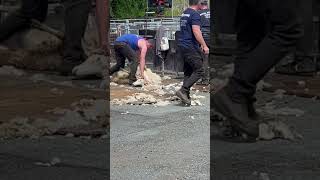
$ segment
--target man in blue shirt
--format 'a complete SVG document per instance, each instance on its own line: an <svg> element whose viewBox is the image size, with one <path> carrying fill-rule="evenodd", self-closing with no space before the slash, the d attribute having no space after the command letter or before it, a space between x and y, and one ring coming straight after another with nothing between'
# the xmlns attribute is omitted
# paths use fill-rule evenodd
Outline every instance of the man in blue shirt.
<svg viewBox="0 0 320 180"><path fill-rule="evenodd" d="M143 82L144 76L145 62L146 52L147 54L147 49L151 47L151 44L145 39L144 38L134 34L126 34L117 38L114 44L115 54L116 59L117 63L110 69L110 75L120 70L120 68L124 68L125 64L125 59L127 58L131 64L130 65L129 84L132 85L139 86L143 85L144 81ZM137 80L135 75L137 70L138 64L140 64L141 79ZM137 52L140 54L138 58L138 56Z"/></svg>
<svg viewBox="0 0 320 180"><path fill-rule="evenodd" d="M204 72L203 65L202 50L205 54L209 54L209 49L205 42L202 35L201 28L201 19L200 15L197 11L201 9L201 2L204 0L189 0L189 5L190 7L185 10L181 16L180 29L180 35L178 38L178 46L183 58L184 62L184 79L183 84L181 89L176 92L176 94L182 101L184 103L191 106L190 92L190 88L202 77Z"/></svg>

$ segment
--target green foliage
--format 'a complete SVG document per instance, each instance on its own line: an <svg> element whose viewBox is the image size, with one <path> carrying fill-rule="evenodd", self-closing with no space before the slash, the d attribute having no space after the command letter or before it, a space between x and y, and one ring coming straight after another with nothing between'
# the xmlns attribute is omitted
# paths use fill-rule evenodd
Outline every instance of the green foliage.
<svg viewBox="0 0 320 180"><path fill-rule="evenodd" d="M174 17L179 16L182 14L183 10L184 9L181 9L173 8L173 11L170 7L170 9L165 9L164 16L167 17L171 17L173 14Z"/></svg>
<svg viewBox="0 0 320 180"><path fill-rule="evenodd" d="M184 9L188 7L188 0L173 0L173 9L169 8L171 9L166 9L165 12L165 16L169 16L168 17L172 16L173 13L173 16L180 16L184 10Z"/></svg>
<svg viewBox="0 0 320 180"><path fill-rule="evenodd" d="M111 17L116 18L135 18L144 17L147 7L147 0L110 0L111 8ZM165 8L165 10L164 15L167 17L171 17L173 11L173 16L180 16L184 10L184 9L188 7L188 0L173 0L173 9L169 8Z"/></svg>
<svg viewBox="0 0 320 180"><path fill-rule="evenodd" d="M112 0L111 3L111 13L112 17L117 18L136 18L143 17L145 16L146 6L147 8L146 0Z"/></svg>

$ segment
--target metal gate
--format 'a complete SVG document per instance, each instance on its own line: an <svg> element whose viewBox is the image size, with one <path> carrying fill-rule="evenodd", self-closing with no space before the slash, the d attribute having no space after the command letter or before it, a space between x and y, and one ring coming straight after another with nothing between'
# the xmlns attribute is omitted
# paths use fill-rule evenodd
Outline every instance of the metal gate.
<svg viewBox="0 0 320 180"><path fill-rule="evenodd" d="M163 18L141 19L131 19L115 20L117 19L110 20L110 28L111 46L112 46L116 38L124 34L129 34L148 35L153 37L149 41L155 45L156 40L154 36L159 27L161 26L165 27L165 37L169 38L169 43L170 49L166 53L164 61L164 68L165 72L170 73L177 73L183 71L183 62L180 57L179 52L176 45L176 37L180 29L180 20L179 16L174 18ZM146 60L147 66L159 71L161 70L162 64L162 59L157 56L156 55L155 49L153 49L148 51Z"/></svg>

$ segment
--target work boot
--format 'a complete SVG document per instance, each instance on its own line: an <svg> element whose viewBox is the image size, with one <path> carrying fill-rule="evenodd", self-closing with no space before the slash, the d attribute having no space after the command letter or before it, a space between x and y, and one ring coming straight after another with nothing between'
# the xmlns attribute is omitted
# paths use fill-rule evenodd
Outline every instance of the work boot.
<svg viewBox="0 0 320 180"><path fill-rule="evenodd" d="M248 112L248 107L247 103L241 103L235 102L228 96L226 91L224 87L212 96L211 97L211 102L215 110L225 116L230 123L233 128L243 134L247 135L250 139L254 139L258 137L259 135L259 129L258 122L249 117Z"/></svg>
<svg viewBox="0 0 320 180"><path fill-rule="evenodd" d="M191 100L189 95L187 91L182 88L176 92L176 94L181 100L181 101L187 105L191 105Z"/></svg>
<svg viewBox="0 0 320 180"><path fill-rule="evenodd" d="M129 80L128 84L131 86L133 86L133 83L137 81L136 77L135 79L133 79L129 78Z"/></svg>
<svg viewBox="0 0 320 180"><path fill-rule="evenodd" d="M142 87L144 84L144 80L143 79L139 79L131 84L133 85L131 86L138 87Z"/></svg>
<svg viewBox="0 0 320 180"><path fill-rule="evenodd" d="M72 74L73 74L80 77L87 76L93 76L93 75L97 76L102 77L103 65L104 62L102 61L107 61L105 56L103 55L98 54L94 54L89 57L81 64L72 69Z"/></svg>
<svg viewBox="0 0 320 180"><path fill-rule="evenodd" d="M286 63L288 64L284 64L282 65L280 64L275 67L275 72L280 74L295 75L313 75L317 70L317 65L315 61L313 61L313 59L309 57L297 57L291 62Z"/></svg>
<svg viewBox="0 0 320 180"><path fill-rule="evenodd" d="M210 128L211 135L210 133L210 138L215 139L236 143L252 143L257 141L257 138L255 137L249 136L244 133L242 133L231 126L224 123L217 125L217 122L211 122L210 125L211 130Z"/></svg>
<svg viewBox="0 0 320 180"><path fill-rule="evenodd" d="M230 126L226 127L222 130L220 136L221 140L222 140L235 143L252 143L257 142L257 137L252 136L248 136L246 133L242 133L234 128Z"/></svg>
<svg viewBox="0 0 320 180"><path fill-rule="evenodd" d="M209 80L205 79L201 79L195 84L198 85L205 85L205 86L209 85Z"/></svg>

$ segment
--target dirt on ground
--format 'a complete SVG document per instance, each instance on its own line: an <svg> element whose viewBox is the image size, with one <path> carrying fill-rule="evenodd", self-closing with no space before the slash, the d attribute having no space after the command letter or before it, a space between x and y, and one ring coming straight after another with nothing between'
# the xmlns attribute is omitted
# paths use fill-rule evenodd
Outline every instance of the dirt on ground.
<svg viewBox="0 0 320 180"><path fill-rule="evenodd" d="M45 82L35 83L24 81L21 79L9 79L5 77L0 77L1 82L0 87L0 107L5 113L1 116L1 120L5 120L16 117L17 115L21 116L25 116L37 118L41 118L48 117L48 113L45 111L59 107L60 108L69 108L70 105L75 102L85 98L88 99L94 99L105 98L106 94L102 92L91 91L87 89L75 87L67 87L60 85L53 85Z"/></svg>
<svg viewBox="0 0 320 180"><path fill-rule="evenodd" d="M55 134L66 134L70 133L77 135L106 134L105 130L109 123L109 107L107 91L99 88L99 83L88 83L84 81L74 81L69 77L65 77L49 74L32 73L6 66L1 66L0 71L0 103L1 114L0 119L0 130L1 128L0 138L23 137L37 136Z"/></svg>
<svg viewBox="0 0 320 180"><path fill-rule="evenodd" d="M110 99L112 105L123 105L127 104L136 105L146 105L165 106L180 100L175 96L175 92L181 87L183 79L172 76L167 75L162 77L156 74L152 74L159 77L161 82L156 84L148 84L142 87L133 87L128 85L128 81L120 78L117 75L117 74L112 77L112 81L110 84ZM202 105L201 100L202 96L197 94L204 92L209 92L210 87L207 85L194 85L191 92L192 105Z"/></svg>

